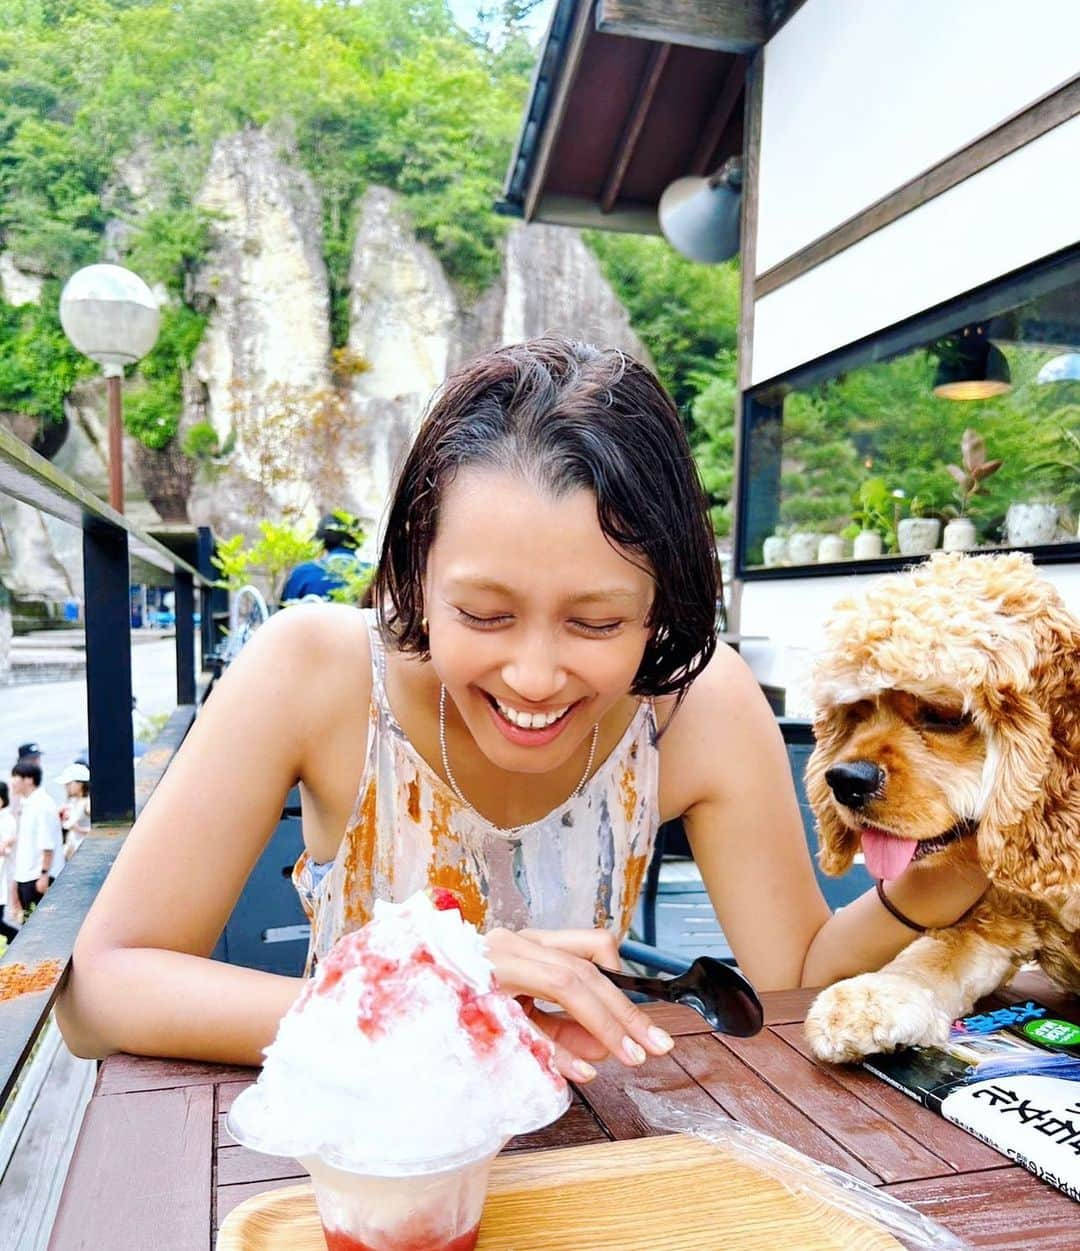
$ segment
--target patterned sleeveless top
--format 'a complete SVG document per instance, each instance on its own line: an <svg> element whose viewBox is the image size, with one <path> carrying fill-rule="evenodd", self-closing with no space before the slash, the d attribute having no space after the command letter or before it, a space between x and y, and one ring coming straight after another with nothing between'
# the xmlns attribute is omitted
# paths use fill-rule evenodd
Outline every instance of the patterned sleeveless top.
<svg viewBox="0 0 1080 1251"><path fill-rule="evenodd" d="M399 901L428 886L446 887L457 895L465 917L480 928L607 928L624 937L641 888L659 824L657 736L653 705L644 699L618 744L581 791L539 820L513 832L496 827L461 802L412 745L391 710L385 688L386 657L373 610L364 610L371 642L373 672L366 760L357 800L335 860L317 865L305 850L293 870L293 880L312 928L308 957L308 973L341 936L368 922L376 898Z"/></svg>

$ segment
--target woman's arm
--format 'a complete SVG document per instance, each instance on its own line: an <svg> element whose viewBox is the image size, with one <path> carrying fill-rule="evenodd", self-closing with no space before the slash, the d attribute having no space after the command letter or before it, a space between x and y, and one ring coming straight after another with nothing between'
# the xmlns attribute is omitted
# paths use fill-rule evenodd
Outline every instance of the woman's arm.
<svg viewBox="0 0 1080 1251"><path fill-rule="evenodd" d="M58 1004L58 1019L69 1047L77 1055L100 1056L120 1049L140 1054L255 1063L300 988L299 980L221 964L207 959L280 815L284 795L301 773L322 733L321 719L342 681L335 641L340 632L332 608L291 608L265 625L218 684L127 839L78 936L69 975ZM354 651L351 663L366 673L367 657ZM363 743L349 745L363 760Z"/></svg>
<svg viewBox="0 0 1080 1251"><path fill-rule="evenodd" d="M739 656L724 647L691 689L662 741L664 775L674 775L674 796L690 796L683 817L696 859L726 937L742 968L760 990L824 984L884 965L918 935L888 913L872 891L831 915L815 878L782 734L755 679ZM889 896L899 910L923 926L950 924L966 911L986 887L978 869L913 867L889 886Z"/></svg>

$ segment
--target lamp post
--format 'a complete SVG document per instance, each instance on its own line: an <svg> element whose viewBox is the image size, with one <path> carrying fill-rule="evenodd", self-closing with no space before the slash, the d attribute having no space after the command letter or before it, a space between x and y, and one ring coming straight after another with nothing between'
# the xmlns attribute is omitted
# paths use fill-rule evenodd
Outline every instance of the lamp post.
<svg viewBox="0 0 1080 1251"><path fill-rule="evenodd" d="M60 298L60 320L66 335L77 350L102 366L108 389L110 506L123 513L122 410L123 366L136 362L149 352L157 339L160 317L157 301L147 284L136 274L120 266L109 264L96 264L79 269L66 283Z"/></svg>

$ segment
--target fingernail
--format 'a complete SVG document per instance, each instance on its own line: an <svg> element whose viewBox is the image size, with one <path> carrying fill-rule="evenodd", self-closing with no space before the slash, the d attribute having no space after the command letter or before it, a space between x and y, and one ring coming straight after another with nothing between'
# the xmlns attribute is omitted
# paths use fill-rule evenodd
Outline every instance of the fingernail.
<svg viewBox="0 0 1080 1251"><path fill-rule="evenodd" d="M623 1039L623 1051L628 1060L633 1064L638 1065L644 1063L647 1057L645 1051L638 1043L628 1036Z"/></svg>
<svg viewBox="0 0 1080 1251"><path fill-rule="evenodd" d="M573 1073L576 1079L583 1082L590 1081L597 1076L597 1071L591 1064L579 1059L572 1062L572 1067Z"/></svg>
<svg viewBox="0 0 1080 1251"><path fill-rule="evenodd" d="M674 1045L674 1040L667 1032L656 1026L651 1026L647 1032L647 1037L651 1045L657 1050L665 1053L671 1050Z"/></svg>

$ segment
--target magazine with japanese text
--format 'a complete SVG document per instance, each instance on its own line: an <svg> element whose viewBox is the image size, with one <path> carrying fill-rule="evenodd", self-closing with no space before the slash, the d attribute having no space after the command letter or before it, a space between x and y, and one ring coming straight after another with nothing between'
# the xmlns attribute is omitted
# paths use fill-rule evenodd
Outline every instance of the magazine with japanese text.
<svg viewBox="0 0 1080 1251"><path fill-rule="evenodd" d="M1080 1025L1053 1016L1043 1005L1030 1000L967 1016L955 1022L944 1047L908 1048L889 1054L870 1056L863 1063L868 1070L1002 1152L1075 1199L1080 1201Z"/></svg>

